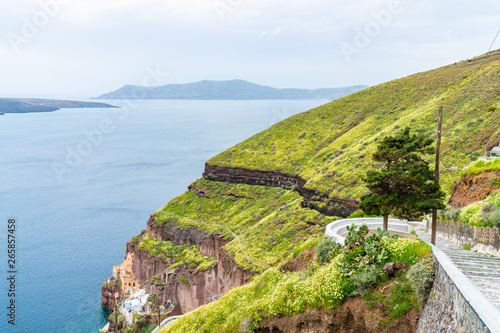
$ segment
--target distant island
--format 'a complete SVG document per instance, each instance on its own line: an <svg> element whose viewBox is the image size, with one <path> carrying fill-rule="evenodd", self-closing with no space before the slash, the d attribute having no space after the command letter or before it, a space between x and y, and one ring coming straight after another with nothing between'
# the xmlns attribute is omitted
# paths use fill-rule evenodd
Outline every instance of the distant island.
<svg viewBox="0 0 500 333"><path fill-rule="evenodd" d="M172 84L161 86L143 87L139 86L127 85L115 91L101 95L95 99L169 99L192 100L297 100L323 99L334 100L369 87L365 85L360 85L336 88L308 89L302 89L288 88L280 89L257 84L242 80L216 81L203 80L199 82L183 84Z"/></svg>
<svg viewBox="0 0 500 333"><path fill-rule="evenodd" d="M118 106L102 103L60 100L46 99L24 98L0 98L0 115L7 113L18 113L41 112L50 112L59 110L61 108L115 108Z"/></svg>

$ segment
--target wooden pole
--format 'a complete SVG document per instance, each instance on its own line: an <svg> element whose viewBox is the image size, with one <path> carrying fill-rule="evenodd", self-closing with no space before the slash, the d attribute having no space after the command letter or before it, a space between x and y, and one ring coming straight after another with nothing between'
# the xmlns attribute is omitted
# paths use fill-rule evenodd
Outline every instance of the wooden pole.
<svg viewBox="0 0 500 333"><path fill-rule="evenodd" d="M436 149L435 180L435 184L439 186L439 179L440 173L439 169L440 157L441 133L442 121L442 112L443 108L440 105L438 115L438 123L437 138ZM432 219L431 244L436 245L436 240L437 218L437 210L435 209L433 210Z"/></svg>

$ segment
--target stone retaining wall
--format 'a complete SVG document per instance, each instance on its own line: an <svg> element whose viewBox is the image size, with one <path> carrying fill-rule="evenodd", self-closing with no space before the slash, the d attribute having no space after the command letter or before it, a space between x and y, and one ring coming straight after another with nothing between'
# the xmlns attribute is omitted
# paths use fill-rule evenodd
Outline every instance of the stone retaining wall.
<svg viewBox="0 0 500 333"><path fill-rule="evenodd" d="M453 263L446 254L436 247L432 247L436 261L435 268L435 280L428 300L422 312L417 329L417 333L441 332L486 333L500 333L500 312L470 281Z"/></svg>
<svg viewBox="0 0 500 333"><path fill-rule="evenodd" d="M442 238L460 244L470 244L474 246L472 249L482 253L486 253L500 256L500 229L495 227L480 227L472 226L462 222L448 221L439 220L437 224L437 234Z"/></svg>

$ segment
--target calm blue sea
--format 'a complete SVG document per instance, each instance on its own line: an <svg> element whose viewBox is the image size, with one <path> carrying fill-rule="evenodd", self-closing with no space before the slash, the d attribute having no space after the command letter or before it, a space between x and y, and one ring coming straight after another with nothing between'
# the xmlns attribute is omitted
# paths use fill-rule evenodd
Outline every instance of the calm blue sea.
<svg viewBox="0 0 500 333"><path fill-rule="evenodd" d="M287 117L325 103L325 101L163 101L109 102L125 106L121 109L66 109L51 113L7 114L0 118L0 332L30 332L37 333L54 332L83 333L96 332L105 324L107 315L100 307L100 288L103 281L112 275L112 266L121 263L125 255L125 243L145 227L150 214L184 191L190 183L201 177L205 161L229 147ZM16 296L16 327L7 324L8 289L7 272L7 221L11 217L17 221Z"/></svg>

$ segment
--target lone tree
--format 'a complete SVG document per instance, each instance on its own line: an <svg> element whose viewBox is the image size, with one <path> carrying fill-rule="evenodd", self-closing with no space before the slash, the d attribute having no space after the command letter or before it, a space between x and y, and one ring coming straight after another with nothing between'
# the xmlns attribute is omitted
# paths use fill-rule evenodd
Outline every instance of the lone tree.
<svg viewBox="0 0 500 333"><path fill-rule="evenodd" d="M376 151L373 155L373 160L382 164L382 168L378 170L369 170L363 180L371 193L362 196L359 208L369 215L383 215L383 229L388 230L388 215L392 214L397 217L416 218L429 213L436 209L445 209L443 202L445 194L438 185L434 184L435 174L429 167L429 163L423 159L422 155L434 153L434 148L430 146L434 141L421 134L410 134L410 128L408 127L393 136L387 136L379 144Z"/></svg>

